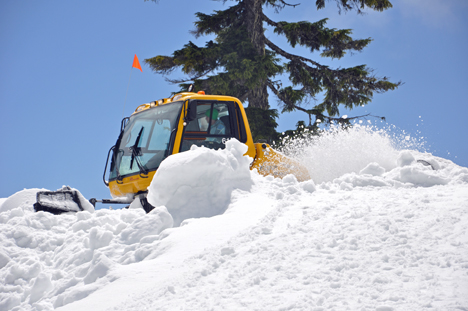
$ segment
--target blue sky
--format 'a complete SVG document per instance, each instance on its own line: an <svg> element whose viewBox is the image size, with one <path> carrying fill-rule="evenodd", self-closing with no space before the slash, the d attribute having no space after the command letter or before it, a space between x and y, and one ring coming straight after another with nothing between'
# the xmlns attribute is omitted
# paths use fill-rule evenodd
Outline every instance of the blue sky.
<svg viewBox="0 0 468 311"><path fill-rule="evenodd" d="M0 197L7 197L24 188L45 188L54 190L66 184L78 189L87 197L108 198L110 193L101 180L108 150L114 144L118 134L127 90L128 89L124 115L128 115L140 104L168 96L178 88L166 82L164 78L151 72L142 60L158 55L169 55L190 40L201 46L211 37L194 38L188 31L194 28L195 12L207 13L228 7L232 2L172 0L161 0L157 3L140 0L65 1L51 0L2 1L0 5L0 113L4 120L0 123L1 159ZM312 1L294 1L302 4L295 8L286 8L278 14L268 10L269 17L276 21L316 21L325 17L330 18L327 25L331 28L352 28L354 38L374 38L373 42L361 53L347 56L340 60L320 60L325 64L335 67L345 67L365 64L374 69L377 76L387 76L393 81L405 82L398 90L376 95L372 103L362 108L340 113L351 116L369 113L386 117L388 123L415 136L424 137L428 151L468 168L468 144L465 137L468 133L468 102L467 98L468 0L392 0L394 8L381 13L371 12L361 16L351 12L339 15L333 2L329 2L326 10L316 11ZM306 120L306 116L299 112L280 115L278 131L292 129L298 120ZM144 72L131 68L134 53L138 55ZM269 38L284 48L284 39L269 32ZM313 58L306 50L287 48L290 52ZM274 108L277 100L270 96L270 103Z"/></svg>

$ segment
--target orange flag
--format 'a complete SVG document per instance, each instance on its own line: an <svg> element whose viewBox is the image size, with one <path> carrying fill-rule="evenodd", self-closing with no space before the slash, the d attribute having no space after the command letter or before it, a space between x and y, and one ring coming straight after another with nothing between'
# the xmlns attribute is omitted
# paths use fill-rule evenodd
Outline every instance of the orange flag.
<svg viewBox="0 0 468 311"><path fill-rule="evenodd" d="M142 68L141 68L137 55L135 54L132 66L133 67L139 69L142 73Z"/></svg>

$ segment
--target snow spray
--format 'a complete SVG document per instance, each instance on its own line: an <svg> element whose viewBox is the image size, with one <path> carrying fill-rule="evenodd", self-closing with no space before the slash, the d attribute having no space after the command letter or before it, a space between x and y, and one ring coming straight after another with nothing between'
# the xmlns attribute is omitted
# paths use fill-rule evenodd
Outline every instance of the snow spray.
<svg viewBox="0 0 468 311"><path fill-rule="evenodd" d="M326 129L321 129L319 135L315 135L306 129L302 133L297 133L294 138L284 137L280 144L280 151L302 163L307 168L315 183L320 183L330 181L347 173L358 172L370 163L375 162L388 171L396 167L399 151L407 149L425 152L425 143L421 138L413 137L404 131L398 129L393 125L381 128L371 124L365 125L358 123L346 129L336 125Z"/></svg>

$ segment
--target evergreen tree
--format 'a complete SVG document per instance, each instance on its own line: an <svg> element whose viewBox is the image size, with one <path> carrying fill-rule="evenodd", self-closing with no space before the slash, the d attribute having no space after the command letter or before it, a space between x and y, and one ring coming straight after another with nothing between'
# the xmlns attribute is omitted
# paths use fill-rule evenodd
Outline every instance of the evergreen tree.
<svg viewBox="0 0 468 311"><path fill-rule="evenodd" d="M156 73L167 75L179 67L188 77L184 80L167 80L180 85L182 91L186 90L189 84L194 84L196 90L205 90L207 94L232 95L244 102L248 102L249 108L259 108L266 111L263 117L260 113L251 113L248 120L252 123L259 123L256 128L275 125L275 112L269 109L268 90L277 96L284 111L300 110L315 116L316 120L327 121L338 115L340 104L349 109L369 103L372 99L374 92L379 93L395 89L400 83L391 83L386 77L382 78L375 77L366 65L334 69L321 64L315 60L286 52L265 36L265 26L271 27L275 33L285 36L292 47L299 45L306 47L312 52L321 51L321 57L341 58L349 51L360 51L370 43L372 39L352 39L350 29L337 30L326 27L327 19L323 19L316 22L305 21L293 23L282 21L276 22L265 15L264 8L270 6L278 12L287 6L295 7L299 4L290 4L282 0L232 0L236 3L225 10L216 11L212 14L196 13L198 19L195 23L196 28L191 32L197 37L214 33L216 37L215 41L208 41L204 47L200 47L191 42L187 43L182 49L174 51L172 56L158 56L145 60ZM380 11L393 7L389 0L334 0L340 11L356 10L360 14L365 7ZM316 95L323 95L323 100L309 110L304 107L310 98L316 99ZM284 73L288 74L291 86L283 87L281 82L276 81L275 77ZM315 0L317 9L325 8L326 0ZM254 114L257 119L249 120ZM264 125L262 120L267 120Z"/></svg>

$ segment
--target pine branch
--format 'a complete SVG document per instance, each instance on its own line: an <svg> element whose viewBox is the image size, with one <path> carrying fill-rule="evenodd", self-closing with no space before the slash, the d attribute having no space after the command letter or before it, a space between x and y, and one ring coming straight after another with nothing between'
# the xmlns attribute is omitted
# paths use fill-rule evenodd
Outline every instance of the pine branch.
<svg viewBox="0 0 468 311"><path fill-rule="evenodd" d="M309 47L311 52L317 51L323 47L322 57L341 58L346 54L346 51L360 51L369 44L372 40L371 38L365 39L355 40L351 37L352 31L349 29L343 29L341 30L326 28L325 25L328 19L326 18L314 23L303 21L294 23L282 22L274 22L262 13L262 19L274 28L274 32L278 34L283 35L287 38L290 45L294 48L298 43L299 45Z"/></svg>
<svg viewBox="0 0 468 311"><path fill-rule="evenodd" d="M323 114L324 110L323 105L318 105L311 109L307 109L300 106L295 103L297 102L290 99L290 98L276 88L275 83L269 80L268 80L267 84L270 89L285 105L284 111L289 111L298 110L307 113L309 116L309 123L311 123L311 115L315 116L317 120L322 120L329 124L333 122L336 122L344 124L350 124L350 120L358 119L362 118L366 119L367 116L378 118L385 121L385 117L376 116L369 114L347 118L339 117L339 118L328 116Z"/></svg>
<svg viewBox="0 0 468 311"><path fill-rule="evenodd" d="M296 4L290 4L286 2L283 0L268 0L264 3L268 6L270 6L274 8L275 9L275 13L278 13L287 6L293 7L294 8L299 5L300 5L300 3Z"/></svg>
<svg viewBox="0 0 468 311"><path fill-rule="evenodd" d="M342 10L349 11L355 9L358 14L364 14L362 10L366 7L370 8L377 11L382 11L389 8L393 7L389 0L335 0L340 14ZM325 0L316 0L317 9L323 9L325 6Z"/></svg>
<svg viewBox="0 0 468 311"><path fill-rule="evenodd" d="M283 5L283 9L285 6L290 6L294 8L295 8L295 7L300 5L300 3L296 4L291 4L287 3L283 0L279 0L279 2Z"/></svg>
<svg viewBox="0 0 468 311"><path fill-rule="evenodd" d="M280 93L271 80L267 80L267 85L274 94L288 107L294 107L296 106L294 102L292 101L287 97Z"/></svg>
<svg viewBox="0 0 468 311"><path fill-rule="evenodd" d="M369 116L373 117L378 118L385 121L385 117L381 117L372 115L370 113L365 115L358 116L347 118L342 117L338 118L329 116L323 114L323 110L315 108L311 109L306 109L300 106L295 104L286 97L281 94L275 87L271 81L268 81L268 86L278 98L284 102L292 108L304 112L309 115L309 126L311 126L311 115L315 115L316 121L321 120L328 124L330 124L334 122L342 124L350 124L350 120L358 119L362 118L367 119L365 118Z"/></svg>
<svg viewBox="0 0 468 311"><path fill-rule="evenodd" d="M176 68L181 67L182 72L192 77L196 77L203 76L204 74L214 70L220 66L219 61L220 56L219 49L219 45L209 41L206 46L201 48L190 42L184 46L184 48L180 50L174 51L173 56L157 56L144 61L157 73L167 75L173 72Z"/></svg>
<svg viewBox="0 0 468 311"><path fill-rule="evenodd" d="M337 90L343 83L347 85L346 87L349 92L362 92L370 96L373 91L379 92L383 92L387 90L392 90L401 85L401 82L395 83L390 83L386 77L380 79L373 76L369 76L370 70L365 68L365 66L360 66L343 69L331 69L327 66L322 65L310 59L300 56L288 53L272 43L269 39L265 38L265 44L275 52L291 61L290 66L305 69L312 76L317 79L321 79L325 87L330 90ZM316 68L310 66L305 63L309 63L316 67ZM288 71L292 71L290 67ZM324 101L331 100L329 98Z"/></svg>
<svg viewBox="0 0 468 311"><path fill-rule="evenodd" d="M313 65L322 70L324 70L328 72L332 72L334 71L328 68L330 67L319 64L319 63L307 58L289 53L283 50L274 44L267 38L265 38L265 42L268 47L278 54L290 60L292 60L297 61L301 63L305 66L309 67L309 66L304 63L306 62L310 63ZM312 68L310 66L310 69L314 69Z"/></svg>
<svg viewBox="0 0 468 311"><path fill-rule="evenodd" d="M197 38L203 35L212 34L218 34L225 29L241 23L238 21L241 14L244 9L243 2L240 3L222 11L215 11L215 13L210 15L199 12L195 14L198 19L195 23L196 29L189 32Z"/></svg>

